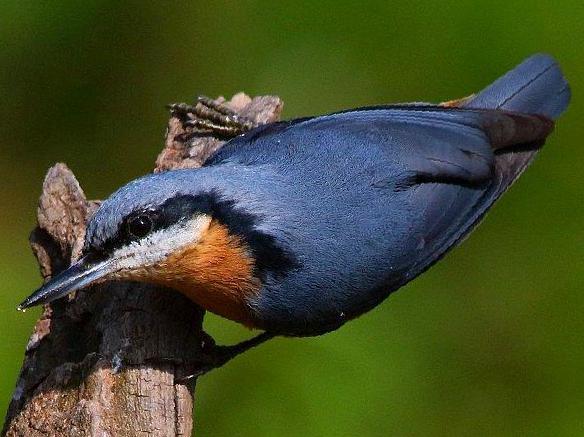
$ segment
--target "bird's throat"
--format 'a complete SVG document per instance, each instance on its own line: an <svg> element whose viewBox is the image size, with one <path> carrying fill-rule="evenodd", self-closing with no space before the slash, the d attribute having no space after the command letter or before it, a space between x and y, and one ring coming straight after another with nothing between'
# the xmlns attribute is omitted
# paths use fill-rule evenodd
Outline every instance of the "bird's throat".
<svg viewBox="0 0 584 437"><path fill-rule="evenodd" d="M255 326L248 302L250 298L258 294L261 284L259 279L254 276L254 263L252 255L240 237L230 234L227 227L213 219L208 228L197 243L186 246L178 252L171 255L156 267L155 281L178 290L199 305L212 312L251 327Z"/></svg>

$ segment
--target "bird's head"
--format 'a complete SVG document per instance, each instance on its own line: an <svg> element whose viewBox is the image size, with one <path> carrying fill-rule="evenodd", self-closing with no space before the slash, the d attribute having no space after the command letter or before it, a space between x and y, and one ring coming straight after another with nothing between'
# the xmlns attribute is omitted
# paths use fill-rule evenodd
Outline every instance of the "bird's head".
<svg viewBox="0 0 584 437"><path fill-rule="evenodd" d="M178 290L207 309L236 321L252 325L247 300L259 290L261 282L257 274L257 259L248 240L263 243L254 237L254 218L236 208L234 202L222 198L221 194L205 189L201 191L193 190L186 171L176 171L147 176L132 182L120 189L102 204L88 224L82 257L68 268L51 279L22 303L19 310L49 302L81 288L107 280L126 280L146 282L167 286ZM229 225L236 222L237 229Z"/></svg>

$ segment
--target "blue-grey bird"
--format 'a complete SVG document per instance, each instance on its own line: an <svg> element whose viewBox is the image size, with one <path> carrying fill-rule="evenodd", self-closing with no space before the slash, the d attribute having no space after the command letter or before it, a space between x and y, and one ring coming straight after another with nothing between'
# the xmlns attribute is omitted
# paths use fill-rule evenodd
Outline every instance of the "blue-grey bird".
<svg viewBox="0 0 584 437"><path fill-rule="evenodd" d="M556 62L547 55L534 55L475 96L438 105L412 104L367 107L260 126L231 140L200 169L176 170L148 175L126 184L104 202L89 222L82 259L47 283L21 304L21 308L47 302L98 281L115 279L151 282L174 288L208 310L251 327L282 335L315 335L336 329L349 320L373 308L394 291L425 271L475 227L493 204L530 164L570 101L570 90Z"/></svg>

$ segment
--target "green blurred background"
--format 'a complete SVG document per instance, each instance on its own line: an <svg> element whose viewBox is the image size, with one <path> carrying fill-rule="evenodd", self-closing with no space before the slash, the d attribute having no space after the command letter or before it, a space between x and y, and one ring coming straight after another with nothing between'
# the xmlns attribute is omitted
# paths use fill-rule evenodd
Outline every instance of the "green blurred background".
<svg viewBox="0 0 584 437"><path fill-rule="evenodd" d="M369 314L328 335L310 339L278 339L199 379L195 423L199 436L498 435L584 435L584 305L583 220L584 148L582 144L584 7L581 1L517 2L502 1L372 2L312 1L280 2L219 1L206 4L175 2L41 2L4 0L0 5L0 201L0 279L0 416L10 399L29 334L39 312L16 313L15 306L41 281L26 238L34 225L36 204L45 170L56 161L66 162L74 171L90 198L103 198L120 185L150 170L162 143L167 116L164 103L189 100L199 93L230 95L242 89L251 94L277 93L285 100L285 118L365 105L414 100L440 101L477 91L533 52L546 51L558 57L573 88L573 103L538 160L497 206L472 237L432 269ZM215 317L207 317L208 329L226 343L248 336L244 329Z"/></svg>

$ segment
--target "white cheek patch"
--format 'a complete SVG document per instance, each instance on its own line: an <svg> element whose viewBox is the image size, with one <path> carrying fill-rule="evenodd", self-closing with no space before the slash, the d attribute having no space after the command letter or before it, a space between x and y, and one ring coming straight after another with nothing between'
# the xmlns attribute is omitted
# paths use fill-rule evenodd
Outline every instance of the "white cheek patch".
<svg viewBox="0 0 584 437"><path fill-rule="evenodd" d="M115 270L128 270L156 264L162 261L173 253L188 245L191 245L199 241L209 226L211 219L208 215L198 215L189 220L181 221L165 229L156 231L138 241L133 242L117 250L112 254L112 258Z"/></svg>

